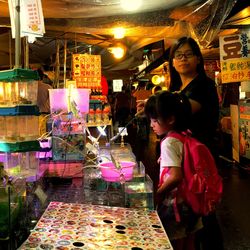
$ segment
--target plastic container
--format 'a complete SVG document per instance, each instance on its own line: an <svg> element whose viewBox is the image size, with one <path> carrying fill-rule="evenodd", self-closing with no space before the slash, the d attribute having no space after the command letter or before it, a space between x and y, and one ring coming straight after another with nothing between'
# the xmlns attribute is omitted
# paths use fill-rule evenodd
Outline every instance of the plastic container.
<svg viewBox="0 0 250 250"><path fill-rule="evenodd" d="M72 88L74 89L49 89L50 106L51 112L51 113L55 113L57 114L62 112L66 113L71 112L75 112L88 113L89 109L89 89L78 89Z"/></svg>
<svg viewBox="0 0 250 250"><path fill-rule="evenodd" d="M108 146L101 146L100 145L98 158L103 162L109 162L111 158L111 153L113 157L113 158L119 161L130 162L134 162L132 163L136 164L136 158L132 151L132 149L130 145L126 143L125 143L124 147L121 147L120 143L115 143Z"/></svg>
<svg viewBox="0 0 250 250"><path fill-rule="evenodd" d="M101 170L102 177L105 181L112 182L130 181L133 177L133 170L136 164L133 162L119 161L119 163L121 167L121 169L118 169L114 166L113 162L106 162L99 164L99 166Z"/></svg>
<svg viewBox="0 0 250 250"><path fill-rule="evenodd" d="M39 138L39 116L28 115L26 116L0 116L0 141L9 142L15 142L30 141L35 140Z"/></svg>
<svg viewBox="0 0 250 250"><path fill-rule="evenodd" d="M13 107L23 105L36 105L37 103L38 77L37 73L31 70L23 69L14 69L12 70L0 71L0 107Z"/></svg>
<svg viewBox="0 0 250 250"><path fill-rule="evenodd" d="M39 159L37 159L35 150L32 152L21 152L17 153L17 152L13 153L7 152L9 153L0 153L0 162L2 162L4 166L4 168L8 174L9 176L13 176L26 178L34 176L36 176L37 171L39 166Z"/></svg>

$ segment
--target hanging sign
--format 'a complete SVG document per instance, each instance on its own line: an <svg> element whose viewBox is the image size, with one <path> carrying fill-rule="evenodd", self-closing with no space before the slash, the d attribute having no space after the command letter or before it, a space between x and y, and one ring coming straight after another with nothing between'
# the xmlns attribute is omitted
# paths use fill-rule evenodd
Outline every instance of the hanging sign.
<svg viewBox="0 0 250 250"><path fill-rule="evenodd" d="M113 82L113 92L121 92L122 91L123 81L122 79L114 79Z"/></svg>
<svg viewBox="0 0 250 250"><path fill-rule="evenodd" d="M73 54L73 64L72 66L73 78L76 82L77 88L87 88L92 89L101 88L101 57L100 55L80 54Z"/></svg>
<svg viewBox="0 0 250 250"><path fill-rule="evenodd" d="M44 19L42 9L41 0L20 0L20 33L21 37L26 36L28 36L29 40L34 40L35 37L42 37L45 32ZM8 0L11 21L12 37L15 38L15 31L16 27L15 26L16 0Z"/></svg>
<svg viewBox="0 0 250 250"><path fill-rule="evenodd" d="M241 31L241 33L228 36L224 36L219 38L220 44L220 55L221 75L222 83L249 81L250 79L250 31Z"/></svg>

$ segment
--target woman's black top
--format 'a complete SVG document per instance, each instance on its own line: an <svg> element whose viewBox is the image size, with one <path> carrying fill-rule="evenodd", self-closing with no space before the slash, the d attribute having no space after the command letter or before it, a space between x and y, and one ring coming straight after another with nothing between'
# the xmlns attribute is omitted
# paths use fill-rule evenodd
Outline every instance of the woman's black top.
<svg viewBox="0 0 250 250"><path fill-rule="evenodd" d="M188 97L188 98L198 102L201 106L201 110L193 114L191 119L189 123L189 128L192 132L193 136L198 139L205 144L211 149L213 149L215 140L216 131L218 126L219 110L219 103L216 86L214 81L206 76L201 76L199 75L189 83L181 92L183 94Z"/></svg>

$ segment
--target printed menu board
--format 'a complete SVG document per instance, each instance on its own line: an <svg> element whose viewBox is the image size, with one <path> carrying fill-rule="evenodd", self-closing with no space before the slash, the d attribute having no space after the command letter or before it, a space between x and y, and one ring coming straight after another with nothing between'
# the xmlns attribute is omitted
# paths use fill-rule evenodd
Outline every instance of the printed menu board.
<svg viewBox="0 0 250 250"><path fill-rule="evenodd" d="M77 88L86 88L93 89L100 88L101 86L101 57L100 55L80 54L73 54L73 62L72 66L73 78L76 82Z"/></svg>

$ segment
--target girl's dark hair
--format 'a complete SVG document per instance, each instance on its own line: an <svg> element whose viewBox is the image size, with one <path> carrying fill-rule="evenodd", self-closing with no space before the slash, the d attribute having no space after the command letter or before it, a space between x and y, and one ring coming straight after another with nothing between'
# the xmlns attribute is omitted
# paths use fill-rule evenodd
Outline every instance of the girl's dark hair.
<svg viewBox="0 0 250 250"><path fill-rule="evenodd" d="M188 122L191 115L191 107L189 102L187 98L183 95L176 93L172 93L168 91L161 91L159 92L158 92L154 95L150 96L145 106L145 112L146 116L150 119L150 118L160 120L164 123L167 119L174 115L175 118L174 129L178 131L183 131L187 129L188 127Z"/></svg>
<svg viewBox="0 0 250 250"><path fill-rule="evenodd" d="M170 81L170 85L169 90L172 91L179 91L182 84L180 76L173 66L173 61L174 55L176 51L177 50L185 44L189 44L193 52L200 60L199 64L197 66L197 72L199 75L206 76L205 70L204 67L204 60L199 46L195 40L193 38L189 37L182 37L172 46L170 50L169 61Z"/></svg>

